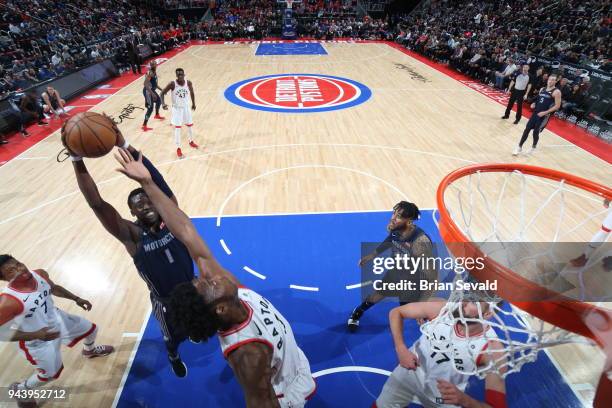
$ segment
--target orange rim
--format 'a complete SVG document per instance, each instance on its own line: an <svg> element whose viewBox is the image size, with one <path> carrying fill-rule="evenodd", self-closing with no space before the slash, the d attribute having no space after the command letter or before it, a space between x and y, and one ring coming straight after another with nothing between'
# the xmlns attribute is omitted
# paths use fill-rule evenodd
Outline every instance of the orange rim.
<svg viewBox="0 0 612 408"><path fill-rule="evenodd" d="M592 339L599 342L597 338L583 321L583 317L592 312L597 312L603 315L608 322L612 322L612 311L560 295L529 280L484 255L461 230L452 219L445 205L444 196L447 187L458 179L480 172L512 172L517 171L530 175L558 181L565 180L565 183L608 199L612 199L612 189L592 181L560 171L530 165L507 163L494 163L473 165L460 168L447 175L440 184L437 191L437 204L440 216L439 225L440 234L447 244L458 243L462 247L468 248L471 256L482 256L485 260L485 267L480 270L475 269L470 273L479 280L494 279L498 280L498 295L506 299L530 298L534 301L524 302L511 302L516 306L540 319L548 322L558 327ZM465 254L456 254L457 248L450 245L450 251L457 257Z"/></svg>

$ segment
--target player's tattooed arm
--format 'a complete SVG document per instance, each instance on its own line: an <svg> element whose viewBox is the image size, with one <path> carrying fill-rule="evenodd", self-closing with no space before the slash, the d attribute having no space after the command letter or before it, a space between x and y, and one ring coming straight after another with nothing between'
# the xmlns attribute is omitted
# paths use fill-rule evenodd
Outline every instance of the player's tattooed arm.
<svg viewBox="0 0 612 408"><path fill-rule="evenodd" d="M188 80L187 82L188 88L189 89L192 103L192 105L191 109L194 110L196 109L195 99L195 95L191 81Z"/></svg>
<svg viewBox="0 0 612 408"><path fill-rule="evenodd" d="M162 91L160 95L162 105L163 109L167 110L168 109L168 105L165 102L165 94L172 90L174 90L174 82L170 82Z"/></svg>
<svg viewBox="0 0 612 408"><path fill-rule="evenodd" d="M247 408L272 408L281 407L271 382L272 374L271 362L272 356L272 351L269 346L256 342L252 342L238 348L229 354L228 361L233 370L235 375L243 389Z"/></svg>

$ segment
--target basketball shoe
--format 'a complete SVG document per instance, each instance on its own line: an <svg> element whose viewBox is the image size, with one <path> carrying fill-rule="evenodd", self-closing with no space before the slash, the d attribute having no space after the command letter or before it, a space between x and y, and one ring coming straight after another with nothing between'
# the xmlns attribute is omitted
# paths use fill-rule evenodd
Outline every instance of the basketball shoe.
<svg viewBox="0 0 612 408"><path fill-rule="evenodd" d="M181 359L180 356L176 355L175 357L171 357L169 354L168 358L172 368L172 370L176 376L180 378L184 378L187 374L188 372L187 367Z"/></svg>
<svg viewBox="0 0 612 408"><path fill-rule="evenodd" d="M105 356L110 354L114 351L114 347L109 345L96 345L90 350L83 350L82 353L83 356L90 359L93 358Z"/></svg>

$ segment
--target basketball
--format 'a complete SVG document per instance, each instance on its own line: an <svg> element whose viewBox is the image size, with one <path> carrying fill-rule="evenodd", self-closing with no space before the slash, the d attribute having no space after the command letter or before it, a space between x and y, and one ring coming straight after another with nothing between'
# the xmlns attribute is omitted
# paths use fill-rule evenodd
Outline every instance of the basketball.
<svg viewBox="0 0 612 408"><path fill-rule="evenodd" d="M116 126L110 117L94 112L82 112L69 119L62 128L62 140L64 144L71 152L82 157L95 158L103 156L110 152L116 143L117 135L117 131Z"/></svg>

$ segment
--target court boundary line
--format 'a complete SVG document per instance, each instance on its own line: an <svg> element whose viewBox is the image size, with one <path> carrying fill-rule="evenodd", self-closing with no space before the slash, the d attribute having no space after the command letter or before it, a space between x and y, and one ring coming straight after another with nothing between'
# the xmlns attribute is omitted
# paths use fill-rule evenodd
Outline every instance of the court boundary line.
<svg viewBox="0 0 612 408"><path fill-rule="evenodd" d="M116 408L121 398L122 393L126 383L137 353L145 331L149 321L151 314L152 308L149 306L145 315L137 338L127 363L121 380L115 394L115 397L111 406L112 408Z"/></svg>

